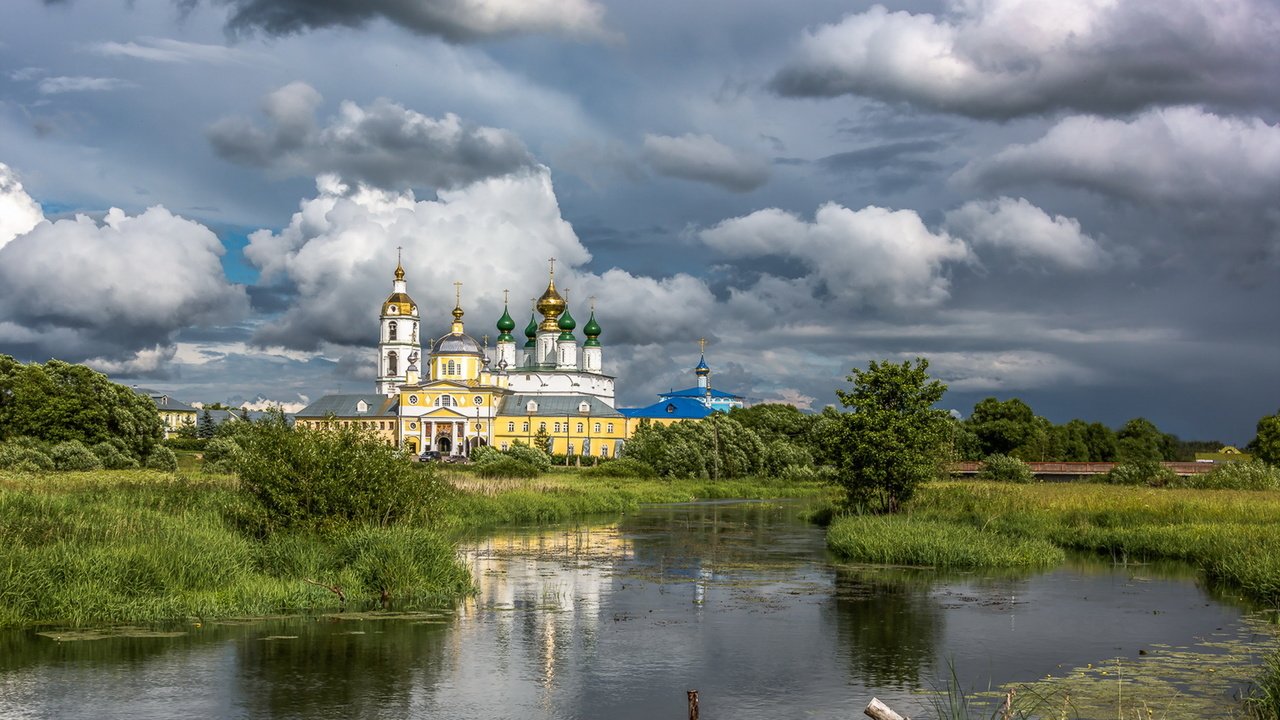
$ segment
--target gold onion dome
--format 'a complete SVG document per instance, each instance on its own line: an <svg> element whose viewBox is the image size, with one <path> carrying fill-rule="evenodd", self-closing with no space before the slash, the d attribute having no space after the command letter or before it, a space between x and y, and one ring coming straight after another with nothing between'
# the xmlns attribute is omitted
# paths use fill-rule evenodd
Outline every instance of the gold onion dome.
<svg viewBox="0 0 1280 720"><path fill-rule="evenodd" d="M403 281L405 277L405 272L399 259L395 271L394 276L396 281Z"/></svg>
<svg viewBox="0 0 1280 720"><path fill-rule="evenodd" d="M557 291L554 284L553 278L543 294L539 299L536 306L539 313L543 315L544 319L539 326L540 330L551 331L559 330L557 319L566 309L567 303Z"/></svg>

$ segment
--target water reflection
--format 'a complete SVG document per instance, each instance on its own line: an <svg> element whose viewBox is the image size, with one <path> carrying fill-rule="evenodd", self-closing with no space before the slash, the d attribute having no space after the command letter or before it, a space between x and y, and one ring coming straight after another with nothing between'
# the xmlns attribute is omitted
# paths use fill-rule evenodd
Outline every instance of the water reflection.
<svg viewBox="0 0 1280 720"><path fill-rule="evenodd" d="M952 661L966 689L1022 682L1118 658L1138 668L1167 654L1182 662L1159 692L1221 699L1222 689L1249 672L1248 666L1225 658L1251 637L1238 607L1212 600L1186 568L1122 567L1079 558L1054 571L1033 575L988 572L944 575L925 570L857 567L832 563L825 553L822 530L802 523L795 503L702 503L651 507L619 519L574 527L506 532L468 544L463 554L479 592L454 610L435 617L393 621L315 618L196 628L176 638L125 638L61 644L27 633L0 634L0 718L196 717L201 718L617 718L682 717L687 688L700 690L706 716L744 718L849 718L875 694L907 714L929 713L926 691L943 686ZM1213 685L1194 683L1195 668L1214 662Z"/></svg>

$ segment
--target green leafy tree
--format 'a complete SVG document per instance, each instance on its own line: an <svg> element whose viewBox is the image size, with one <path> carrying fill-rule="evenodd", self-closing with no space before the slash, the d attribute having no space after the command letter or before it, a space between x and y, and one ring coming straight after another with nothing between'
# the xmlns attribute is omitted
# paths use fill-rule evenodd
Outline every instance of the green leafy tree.
<svg viewBox="0 0 1280 720"><path fill-rule="evenodd" d="M1151 421L1140 417L1129 420L1116 434L1117 442L1116 460L1122 463L1139 463L1160 462L1164 457L1165 437Z"/></svg>
<svg viewBox="0 0 1280 720"><path fill-rule="evenodd" d="M1041 428L1033 411L1025 402L1017 398L1001 401L992 396L977 403L967 422L972 431L977 437L982 457L994 454L1009 455L1021 448L1035 445L1037 433Z"/></svg>
<svg viewBox="0 0 1280 720"><path fill-rule="evenodd" d="M1108 462L1115 461L1118 449L1116 435L1110 428L1099 422L1095 422L1088 425L1085 435L1085 440L1088 447L1088 460L1094 462Z"/></svg>
<svg viewBox="0 0 1280 720"><path fill-rule="evenodd" d="M146 457L163 436L163 426L156 408L152 401L84 366L53 360L43 364L36 363L24 364L7 355L0 355L0 441L17 436L30 436L52 444L77 439L91 447L105 441L118 440L123 443L119 449L135 459Z"/></svg>
<svg viewBox="0 0 1280 720"><path fill-rule="evenodd" d="M854 369L848 379L853 385L852 391L837 390L838 398L853 411L842 415L843 421L834 436L828 438L830 453L837 461L837 470L851 503L873 502L889 512L895 512L911 497L919 484L939 474L948 456L948 412L933 407L944 396L946 385L928 376L928 360L918 357L914 363L871 362L867 370Z"/></svg>
<svg viewBox="0 0 1280 720"><path fill-rule="evenodd" d="M1247 449L1258 459L1270 465L1280 466L1280 410L1275 415L1267 416L1260 419L1257 424L1255 438L1248 444Z"/></svg>

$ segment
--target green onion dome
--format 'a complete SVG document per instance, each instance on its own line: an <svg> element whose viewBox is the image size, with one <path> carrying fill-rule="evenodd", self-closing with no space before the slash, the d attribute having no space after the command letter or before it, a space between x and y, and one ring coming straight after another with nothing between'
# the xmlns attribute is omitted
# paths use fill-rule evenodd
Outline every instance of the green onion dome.
<svg viewBox="0 0 1280 720"><path fill-rule="evenodd" d="M529 323L526 327L524 333L527 339L525 346L527 348L536 347L536 337L538 329L538 325L534 315L532 313L531 318Z"/></svg>
<svg viewBox="0 0 1280 720"><path fill-rule="evenodd" d="M597 338L601 333L601 329L594 316L594 312L592 312L589 320L583 329L587 339L583 347L596 347L601 346Z"/></svg>
<svg viewBox="0 0 1280 720"><path fill-rule="evenodd" d="M500 333L498 337L498 342L513 342L514 340L511 334L516 325L513 319L512 319L506 306L504 306L504 311L500 319L497 321L496 326Z"/></svg>
<svg viewBox="0 0 1280 720"><path fill-rule="evenodd" d="M576 328L576 322L572 317L567 306L558 321L558 328L562 331L558 340L576 341L572 331Z"/></svg>

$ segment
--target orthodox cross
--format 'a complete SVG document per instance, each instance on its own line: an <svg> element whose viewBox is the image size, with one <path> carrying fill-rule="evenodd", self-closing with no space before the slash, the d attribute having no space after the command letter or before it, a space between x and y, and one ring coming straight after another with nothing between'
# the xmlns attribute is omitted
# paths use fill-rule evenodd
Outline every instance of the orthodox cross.
<svg viewBox="0 0 1280 720"><path fill-rule="evenodd" d="M590 305L590 309L593 314L594 312L596 300L596 296L589 296Z"/></svg>
<svg viewBox="0 0 1280 720"><path fill-rule="evenodd" d="M455 281L453 284L455 285L455 306L460 308L460 289L463 283L459 281Z"/></svg>
<svg viewBox="0 0 1280 720"><path fill-rule="evenodd" d="M401 263L402 246L397 246L397 262L399 266Z"/></svg>
<svg viewBox="0 0 1280 720"><path fill-rule="evenodd" d="M504 289L504 306L508 304L509 304L509 291L508 289Z"/></svg>
<svg viewBox="0 0 1280 720"><path fill-rule="evenodd" d="M706 338L699 338L700 352L705 355Z"/></svg>
<svg viewBox="0 0 1280 720"><path fill-rule="evenodd" d="M550 275L553 280L554 277L554 269L556 258L552 257L549 258L550 270Z"/></svg>

